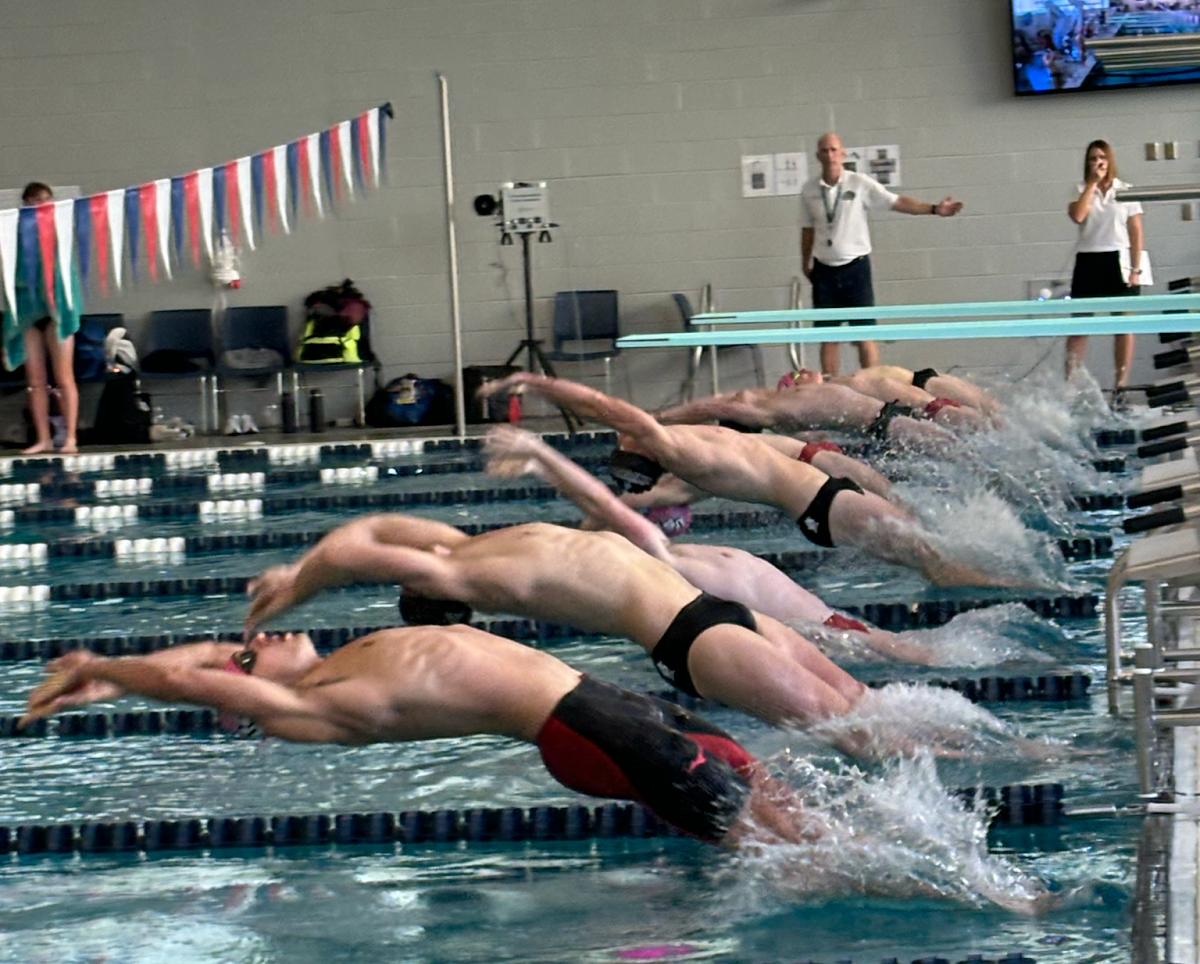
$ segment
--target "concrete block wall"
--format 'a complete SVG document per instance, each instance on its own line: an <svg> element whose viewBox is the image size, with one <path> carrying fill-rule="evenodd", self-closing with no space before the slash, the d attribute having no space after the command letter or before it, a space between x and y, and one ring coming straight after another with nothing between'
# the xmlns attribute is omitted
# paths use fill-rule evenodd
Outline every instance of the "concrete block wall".
<svg viewBox="0 0 1200 964"><path fill-rule="evenodd" d="M244 286L231 303L291 305L298 329L301 299L313 289L350 276L375 303L373 335L388 374L451 375L450 295L437 72L445 75L450 93L465 351L468 363L501 362L524 336L520 247L500 247L495 226L471 212L471 198L510 180L548 181L555 242L532 247L537 323L547 338L553 293L566 288L617 288L626 330L649 331L680 326L670 295L712 285L722 308L783 307L799 267L796 199L740 197L740 155L807 150L831 127L849 144L899 144L905 193L933 201L951 193L967 202L963 215L950 221L885 214L874 226L877 295L884 303L1025 298L1030 282L1064 276L1075 231L1064 211L1087 141L1102 136L1114 144L1125 178L1138 184L1195 182L1200 176L1195 86L1015 99L1012 93L1008 4L975 0L330 0L231 2L57 0L48 6L11 5L0 33L0 166L8 188L36 179L98 191L178 174L274 146L389 100L397 110L388 135L388 185L243 253ZM885 348L885 359L916 366L978 363L1015 372L1058 350L1041 342L1015 345L899 345ZM1200 221L1183 222L1177 205L1157 205L1145 217L1157 279L1200 273ZM205 272L184 266L172 282L145 283L89 305L136 319L152 308L205 306L215 298ZM626 354L637 402L658 406L677 393L684 352ZM1181 160L1147 162L1143 142L1179 140ZM748 353L732 353L722 372L727 388L749 379ZM1134 380L1150 376L1151 339L1142 339ZM1098 338L1091 355L1098 376L1107 377L1109 348ZM768 351L772 373L786 367L783 349Z"/></svg>

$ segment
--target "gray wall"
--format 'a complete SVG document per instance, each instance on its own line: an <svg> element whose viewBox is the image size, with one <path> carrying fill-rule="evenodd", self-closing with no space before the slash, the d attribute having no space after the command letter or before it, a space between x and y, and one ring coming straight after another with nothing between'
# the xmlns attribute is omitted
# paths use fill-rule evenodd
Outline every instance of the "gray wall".
<svg viewBox="0 0 1200 964"><path fill-rule="evenodd" d="M1062 276L1074 231L1064 212L1088 140L1101 136L1114 143L1125 178L1139 184L1195 182L1199 173L1196 86L1017 100L1012 94L1007 0L408 0L333 0L229 2L51 0L43 5L5 3L0 43L0 164L8 187L34 178L99 191L184 172L273 146L391 100L397 111L388 138L388 184L321 221L303 220L292 236L268 237L244 258L245 287L230 299L243 304L286 303L296 308L311 289L351 276L375 303L374 336L389 375L409 371L448 377L452 368L437 73L447 76L451 93L466 352L470 363L498 363L522 336L520 248L500 246L492 222L473 215L470 198L513 178L549 181L556 242L533 248L538 323L545 332L555 289L619 288L627 331L678 327L668 294L713 285L721 308L782 308L799 265L795 198L741 199L739 155L813 149L818 134L836 127L847 144L900 144L905 192L927 200L953 194L967 203L954 220L885 215L874 224L876 292L884 303L1025 298L1030 280ZM1147 242L1160 280L1200 272L1200 221L1183 222L1177 205L1157 205L1146 214ZM921 367L927 362L1019 369L1057 346L980 344L886 347L884 359ZM151 308L206 305L214 295L203 272L185 268L172 283L147 284L90 306L139 316ZM630 360L639 402L658 405L676 393L681 353L655 352ZM1181 160L1145 162L1143 141L1180 140ZM1136 378L1147 376L1151 339L1142 338ZM741 361L724 368L728 386L742 380L749 367ZM1109 347L1097 338L1092 356L1102 376ZM771 371L784 368L783 353L774 350Z"/></svg>

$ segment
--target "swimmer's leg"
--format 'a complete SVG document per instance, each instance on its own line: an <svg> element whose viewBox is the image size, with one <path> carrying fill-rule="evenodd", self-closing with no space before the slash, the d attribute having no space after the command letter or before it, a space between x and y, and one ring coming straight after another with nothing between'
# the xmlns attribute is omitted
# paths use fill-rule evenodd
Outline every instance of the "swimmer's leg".
<svg viewBox="0 0 1200 964"><path fill-rule="evenodd" d="M835 545L852 545L874 556L919 570L935 585L944 586L970 585L1015 587L1037 585L1029 582L985 572L943 557L930 545L914 519L895 506L872 494L842 491L834 498L829 515L831 532Z"/></svg>

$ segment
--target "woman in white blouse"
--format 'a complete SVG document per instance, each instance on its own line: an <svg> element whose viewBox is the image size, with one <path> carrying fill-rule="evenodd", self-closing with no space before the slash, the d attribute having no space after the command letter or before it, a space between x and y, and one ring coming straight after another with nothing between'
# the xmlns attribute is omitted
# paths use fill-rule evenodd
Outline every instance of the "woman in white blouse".
<svg viewBox="0 0 1200 964"><path fill-rule="evenodd" d="M1105 140L1095 140L1088 145L1085 156L1084 182L1078 186L1079 196L1068 205L1068 216L1080 227L1071 286L1071 298L1113 297L1139 294L1141 285L1151 280L1142 276L1143 258L1142 205L1137 202L1121 202L1116 199L1116 191L1130 186L1117 178L1117 163L1111 146ZM1117 393L1125 386L1134 352L1134 334L1116 335L1114 348L1115 378L1114 389ZM1088 338L1078 334L1067 338L1066 371L1068 376L1083 362Z"/></svg>

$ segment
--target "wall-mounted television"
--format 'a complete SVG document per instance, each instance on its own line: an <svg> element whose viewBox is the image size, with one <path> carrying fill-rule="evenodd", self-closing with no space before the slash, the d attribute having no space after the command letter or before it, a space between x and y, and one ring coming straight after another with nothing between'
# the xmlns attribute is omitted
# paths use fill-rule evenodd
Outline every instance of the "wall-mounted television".
<svg viewBox="0 0 1200 964"><path fill-rule="evenodd" d="M1010 0L1013 20L1013 53L1015 90L1020 95L1200 82L1200 0Z"/></svg>

